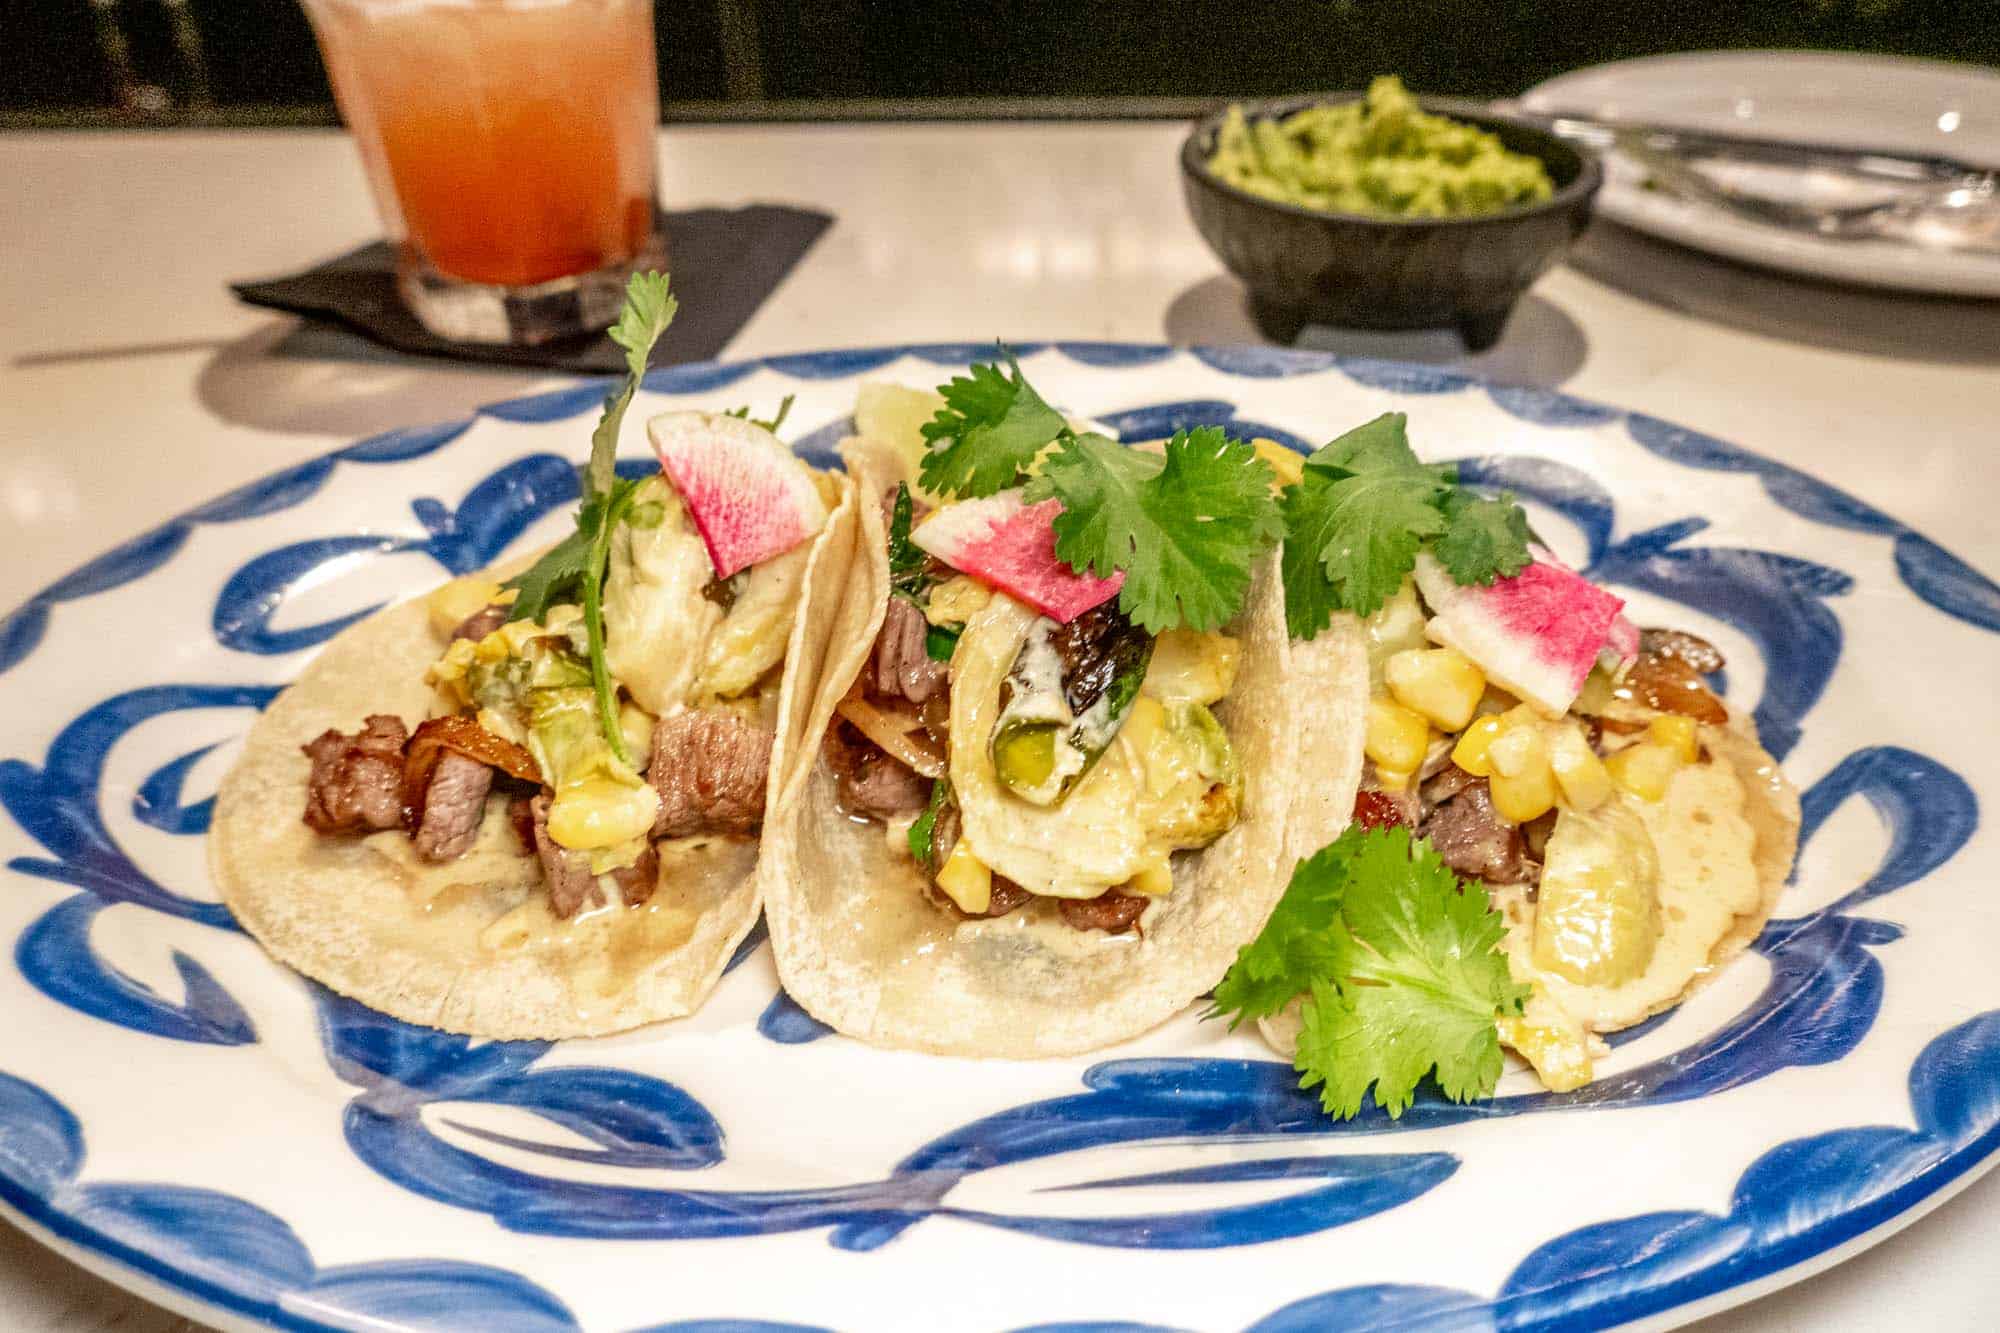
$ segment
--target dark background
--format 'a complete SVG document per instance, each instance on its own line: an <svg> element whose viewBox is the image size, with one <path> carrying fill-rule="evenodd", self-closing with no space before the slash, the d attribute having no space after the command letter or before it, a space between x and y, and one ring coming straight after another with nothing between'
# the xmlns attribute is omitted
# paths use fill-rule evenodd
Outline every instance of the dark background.
<svg viewBox="0 0 2000 1333"><path fill-rule="evenodd" d="M1396 70L1420 91L1490 96L1515 93L1558 72L1601 61L1674 50L1739 47L1799 47L1861 50L2000 64L2000 0L1157 0L1092 3L1088 0L657 0L664 116L678 120L896 115L1181 114L1189 104L1224 97L1361 86L1371 74ZM331 98L307 21L293 0L0 0L0 125L334 123Z"/></svg>

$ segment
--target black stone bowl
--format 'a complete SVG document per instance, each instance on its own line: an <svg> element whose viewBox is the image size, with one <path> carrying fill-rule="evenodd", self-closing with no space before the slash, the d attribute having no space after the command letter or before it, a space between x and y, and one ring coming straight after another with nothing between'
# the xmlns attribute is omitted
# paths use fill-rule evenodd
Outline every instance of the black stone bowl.
<svg viewBox="0 0 2000 1333"><path fill-rule="evenodd" d="M1541 159L1556 189L1549 200L1474 217L1404 218L1323 211L1270 200L1225 183L1206 168L1224 113L1220 110L1197 122L1182 148L1181 161L1185 196L1195 225L1225 265L1247 285L1259 326L1272 339L1287 344L1309 322L1388 331L1455 327L1470 350L1480 351L1496 342L1517 300L1584 229L1603 174L1597 157L1539 128L1474 111L1472 102L1426 98L1422 107L1494 132L1509 149ZM1242 104L1252 120L1284 116L1312 105L1359 101L1359 93L1286 98Z"/></svg>

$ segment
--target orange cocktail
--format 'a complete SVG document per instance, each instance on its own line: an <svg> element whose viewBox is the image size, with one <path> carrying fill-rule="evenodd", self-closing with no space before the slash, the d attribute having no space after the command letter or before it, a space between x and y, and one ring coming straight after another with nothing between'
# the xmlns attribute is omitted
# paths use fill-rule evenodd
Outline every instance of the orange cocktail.
<svg viewBox="0 0 2000 1333"><path fill-rule="evenodd" d="M658 104L651 0L306 0L342 112L361 150L386 221L406 250L403 290L421 318L437 328L426 301L477 305L453 286L535 290L527 299L549 312L548 293L600 274L617 290L636 260L657 259L654 225L654 141ZM451 336L522 342L518 327L486 330L436 329ZM597 325L616 314L614 299Z"/></svg>

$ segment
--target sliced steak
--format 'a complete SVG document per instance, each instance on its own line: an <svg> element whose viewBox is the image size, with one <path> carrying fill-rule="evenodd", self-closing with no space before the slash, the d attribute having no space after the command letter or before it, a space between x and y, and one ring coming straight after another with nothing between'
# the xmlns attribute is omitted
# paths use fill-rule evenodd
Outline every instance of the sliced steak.
<svg viewBox="0 0 2000 1333"><path fill-rule="evenodd" d="M471 849L483 821L486 798L493 782L494 770L485 764L454 751L444 751L432 770L412 835L413 848L421 859L437 863L453 859Z"/></svg>
<svg viewBox="0 0 2000 1333"><path fill-rule="evenodd" d="M1481 780L1453 764L1422 783L1420 790L1422 801L1425 808L1435 807L1453 799Z"/></svg>
<svg viewBox="0 0 2000 1333"><path fill-rule="evenodd" d="M501 604L491 604L474 613L459 624L450 636L453 641L468 639L476 642L497 630L507 621L511 607Z"/></svg>
<svg viewBox="0 0 2000 1333"><path fill-rule="evenodd" d="M476 838L496 768L523 781L539 781L538 767L525 749L486 730L470 715L428 719L419 725L404 747L401 776L402 823L421 859L434 862L447 861L467 852Z"/></svg>
<svg viewBox="0 0 2000 1333"><path fill-rule="evenodd" d="M1115 934L1122 933L1134 927L1151 899L1142 896L1126 895L1113 890L1091 899L1057 899L1060 913L1066 924L1078 930L1096 929Z"/></svg>
<svg viewBox="0 0 2000 1333"><path fill-rule="evenodd" d="M536 854L541 863L553 913L566 920L597 899L598 877L591 873L589 854L561 847L548 835L547 824L552 798L545 790L527 802ZM626 906L637 906L650 898L656 886L659 858L650 843L633 865L610 872L609 876Z"/></svg>
<svg viewBox="0 0 2000 1333"><path fill-rule="evenodd" d="M302 748L311 760L303 822L321 834L337 834L395 828L402 820L403 754L407 731L400 718L388 715L370 715L359 732L349 735L329 729Z"/></svg>
<svg viewBox="0 0 2000 1333"><path fill-rule="evenodd" d="M923 612L908 599L891 594L875 645L870 692L884 698L903 698L920 705L946 692L949 682L948 664L930 658L927 646L929 624Z"/></svg>
<svg viewBox="0 0 2000 1333"><path fill-rule="evenodd" d="M1420 832L1433 843L1443 861L1458 874L1493 884L1533 883L1539 879L1540 867L1529 859L1520 829L1497 814L1492 804L1486 780L1476 778L1456 794L1436 807L1427 817Z"/></svg>
<svg viewBox="0 0 2000 1333"><path fill-rule="evenodd" d="M930 798L932 781L887 754L846 721L836 718L827 731L821 752L836 781L836 798L841 811L850 816L885 820L924 809Z"/></svg>
<svg viewBox="0 0 2000 1333"><path fill-rule="evenodd" d="M652 838L675 838L704 833L752 834L761 827L773 735L729 709L692 709L662 719L656 724L647 777L661 798L661 810L652 830Z"/></svg>

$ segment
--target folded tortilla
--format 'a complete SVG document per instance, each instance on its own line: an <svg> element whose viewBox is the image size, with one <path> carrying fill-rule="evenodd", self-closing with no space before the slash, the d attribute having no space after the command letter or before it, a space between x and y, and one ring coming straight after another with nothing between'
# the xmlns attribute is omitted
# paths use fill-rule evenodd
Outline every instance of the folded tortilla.
<svg viewBox="0 0 2000 1333"><path fill-rule="evenodd" d="M368 713L395 713L411 726L425 717L433 696L423 674L445 649L420 600L389 608L336 636L261 717L218 793L209 838L211 871L236 919L278 960L346 997L405 1021L491 1039L550 1039L605 1034L690 1013L702 1003L759 914L758 841L719 838L664 844L657 892L639 908L609 908L564 921L551 914L538 860L521 848L502 798L490 797L478 840L465 856L438 865L421 862L399 829L363 836L320 836L302 822L310 763L299 747L329 728L352 731ZM817 681L838 590L846 586L857 505L846 486L808 558L801 611L794 621L776 707L778 720L801 710L794 697ZM778 724L766 796L766 828L782 783L786 728Z"/></svg>
<svg viewBox="0 0 2000 1333"><path fill-rule="evenodd" d="M1748 713L1733 711L1727 725L1704 725L1698 730L1702 746L1728 777L1720 790L1676 789L1655 810L1674 846L1656 844L1662 861L1663 892L1689 899L1678 917L1663 921L1660 946L1646 972L1617 984L1580 985L1536 969L1532 962L1533 906L1504 908L1510 922L1503 949L1513 957L1515 978L1553 991L1530 1000L1527 1021L1572 1024L1579 1035L1613 1033L1673 1008L1713 980L1763 930L1789 880L1797 850L1801 820L1800 797L1777 763L1761 746ZM1263 1035L1281 1055L1292 1056L1302 1027L1299 1000L1258 1023ZM1692 930L1707 930L1701 939L1674 948L1677 937Z"/></svg>
<svg viewBox="0 0 2000 1333"><path fill-rule="evenodd" d="M1309 646L1289 643L1275 557L1260 562L1242 615L1228 629L1241 643L1234 689L1215 709L1240 760L1245 786L1238 823L1210 847L1174 855L1174 890L1151 908L1139 933L1113 936L1030 919L1028 909L995 919L961 921L926 898L923 870L893 849L884 826L850 819L836 807L834 778L819 753L836 706L870 657L889 597L886 527L876 499L905 474L901 454L872 440L849 440L843 447L858 498L855 549L844 586L815 585L802 620L832 620L818 686L787 723L785 787L766 832L760 878L780 978L794 1001L840 1032L878 1045L962 1056L1039 1057L1087 1051L1141 1034L1187 1008L1221 979L1241 948L1255 937L1284 891L1294 860L1338 833L1350 816L1360 775L1367 669L1359 626L1348 617Z"/></svg>

